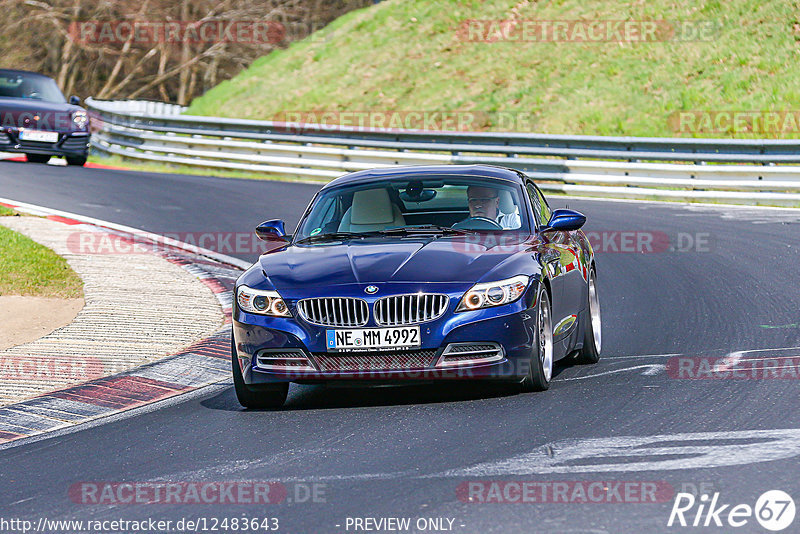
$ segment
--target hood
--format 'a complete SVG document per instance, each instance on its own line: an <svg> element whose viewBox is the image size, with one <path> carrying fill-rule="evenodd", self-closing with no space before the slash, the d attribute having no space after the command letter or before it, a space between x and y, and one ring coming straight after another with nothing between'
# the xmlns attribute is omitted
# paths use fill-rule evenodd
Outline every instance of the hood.
<svg viewBox="0 0 800 534"><path fill-rule="evenodd" d="M31 99L13 98L0 98L0 128L35 128L62 132L79 130L72 121L72 113L84 108L64 102L51 102ZM38 120L33 118L38 115Z"/></svg>
<svg viewBox="0 0 800 534"><path fill-rule="evenodd" d="M293 288L350 284L373 284L385 282L452 282L475 283L491 273L497 272L499 276L505 276L510 263L518 259L531 258L531 249L535 244L527 235L522 238L506 239L501 242L492 236L467 236L431 238L369 238L340 242L290 246L262 255L259 264L276 290ZM510 276L521 273L513 272Z"/></svg>

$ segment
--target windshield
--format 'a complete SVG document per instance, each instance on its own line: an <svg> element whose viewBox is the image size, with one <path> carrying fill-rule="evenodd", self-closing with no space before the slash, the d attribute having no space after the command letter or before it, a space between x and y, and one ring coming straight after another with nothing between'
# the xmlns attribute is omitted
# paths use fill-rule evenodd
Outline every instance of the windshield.
<svg viewBox="0 0 800 534"><path fill-rule="evenodd" d="M296 240L335 234L341 237L353 234L420 232L458 233L484 231L503 232L507 231L528 232L530 228L519 185L508 181L477 177L432 176L378 181L335 188L321 192L300 224Z"/></svg>
<svg viewBox="0 0 800 534"><path fill-rule="evenodd" d="M14 73L6 71L0 71L0 97L7 98L15 98L39 100L45 101L62 103L67 102L53 79L47 77L36 75L28 75L21 73Z"/></svg>

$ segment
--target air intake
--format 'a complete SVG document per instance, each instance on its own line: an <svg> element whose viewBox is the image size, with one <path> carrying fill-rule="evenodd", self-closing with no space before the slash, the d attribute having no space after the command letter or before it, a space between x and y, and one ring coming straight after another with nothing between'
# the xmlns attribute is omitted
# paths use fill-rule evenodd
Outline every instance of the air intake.
<svg viewBox="0 0 800 534"><path fill-rule="evenodd" d="M361 299L349 297L330 297L326 298L313 298L300 300L297 305L301 317L309 323L325 326L350 327L364 326L367 322L369 314L367 303Z"/></svg>
<svg viewBox="0 0 800 534"><path fill-rule="evenodd" d="M443 352L435 367L454 367L489 363L502 360L504 356L503 348L497 343L490 342L488 343L450 343Z"/></svg>
<svg viewBox="0 0 800 534"><path fill-rule="evenodd" d="M431 321L440 317L445 313L449 300L448 295L438 294L410 294L384 297L376 301L374 309L376 323L383 326L394 326L414 324Z"/></svg>
<svg viewBox="0 0 800 534"><path fill-rule="evenodd" d="M434 349L424 350L392 352L377 352L350 354L342 355L338 354L318 353L312 355L322 372L355 372L424 370L430 367L437 351Z"/></svg>
<svg viewBox="0 0 800 534"><path fill-rule="evenodd" d="M268 349L258 352L256 359L256 364L258 368L266 370L293 371L315 371L315 369L303 350L297 349L277 349L273 350Z"/></svg>

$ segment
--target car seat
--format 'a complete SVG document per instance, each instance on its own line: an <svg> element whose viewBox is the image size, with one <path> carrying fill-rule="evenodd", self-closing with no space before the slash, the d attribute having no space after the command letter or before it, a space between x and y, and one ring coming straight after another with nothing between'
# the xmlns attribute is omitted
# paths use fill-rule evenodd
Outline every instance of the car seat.
<svg viewBox="0 0 800 534"><path fill-rule="evenodd" d="M397 206L392 203L387 190L383 188L358 191L354 193L351 207L344 214L338 230L344 232L364 232L380 230L392 227L405 225L405 219Z"/></svg>

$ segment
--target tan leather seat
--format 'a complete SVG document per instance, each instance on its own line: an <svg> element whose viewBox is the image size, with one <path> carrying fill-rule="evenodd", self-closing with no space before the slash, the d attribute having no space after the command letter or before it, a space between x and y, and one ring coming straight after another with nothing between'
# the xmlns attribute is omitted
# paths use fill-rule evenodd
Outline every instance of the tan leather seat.
<svg viewBox="0 0 800 534"><path fill-rule="evenodd" d="M513 198L510 191L503 189L498 190L499 204L499 211L504 214L511 214L517 212L517 207L513 201Z"/></svg>
<svg viewBox="0 0 800 534"><path fill-rule="evenodd" d="M518 229L521 225L521 219L519 215L519 211L517 206L514 202L511 192L501 188L498 192L500 218L499 216L498 221L504 229Z"/></svg>
<svg viewBox="0 0 800 534"><path fill-rule="evenodd" d="M340 224L338 230L344 232L364 232L380 230L392 227L405 225L405 219L397 206L392 203L387 190L383 188L354 192L352 206L346 211Z"/></svg>

